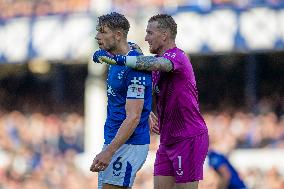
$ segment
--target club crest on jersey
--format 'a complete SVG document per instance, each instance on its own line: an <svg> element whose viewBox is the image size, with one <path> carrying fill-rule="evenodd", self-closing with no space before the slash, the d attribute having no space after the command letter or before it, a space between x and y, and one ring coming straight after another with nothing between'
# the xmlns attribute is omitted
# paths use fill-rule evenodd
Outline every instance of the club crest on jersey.
<svg viewBox="0 0 284 189"><path fill-rule="evenodd" d="M127 97L134 98L144 98L145 90L145 77L134 77L132 81L131 79L131 85L128 86Z"/></svg>
<svg viewBox="0 0 284 189"><path fill-rule="evenodd" d="M168 52L170 53L164 53L164 56L169 56L167 57L175 58L176 57L176 53Z"/></svg>

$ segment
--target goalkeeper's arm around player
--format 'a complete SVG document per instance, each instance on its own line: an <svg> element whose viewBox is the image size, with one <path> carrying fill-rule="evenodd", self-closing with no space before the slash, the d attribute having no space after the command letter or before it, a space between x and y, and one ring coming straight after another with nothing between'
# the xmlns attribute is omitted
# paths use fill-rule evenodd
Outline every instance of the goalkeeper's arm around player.
<svg viewBox="0 0 284 189"><path fill-rule="evenodd" d="M113 65L127 66L138 70L153 71L163 71L168 72L172 70L173 68L172 63L170 60L163 57L145 56L133 56L117 55L113 55L106 51L102 49L96 51L93 56L93 61L99 63L104 63L108 64Z"/></svg>

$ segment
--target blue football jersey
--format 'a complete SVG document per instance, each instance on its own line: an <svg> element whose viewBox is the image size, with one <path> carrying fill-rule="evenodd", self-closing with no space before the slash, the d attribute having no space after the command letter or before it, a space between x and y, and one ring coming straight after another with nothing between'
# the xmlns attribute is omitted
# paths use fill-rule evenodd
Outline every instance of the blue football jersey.
<svg viewBox="0 0 284 189"><path fill-rule="evenodd" d="M229 171L231 175L231 178L228 185L227 189L245 189L246 187L244 183L239 176L237 172L226 157L225 156L214 151L210 151L208 152L209 166L211 167L219 173L218 169L222 166L225 165Z"/></svg>
<svg viewBox="0 0 284 189"><path fill-rule="evenodd" d="M131 137L126 141L126 144L134 144L138 145L143 144L150 144L150 136L148 118L151 111L152 101L152 77L151 72L139 71L133 69L125 66L111 65L109 68L107 82L107 94L108 98L107 113L107 117L104 128L104 134L105 144L111 143L121 125L126 117L126 112L125 107L127 99L144 99L144 105L141 116L140 121ZM129 50L128 56L136 56L140 55L137 51L133 50Z"/></svg>

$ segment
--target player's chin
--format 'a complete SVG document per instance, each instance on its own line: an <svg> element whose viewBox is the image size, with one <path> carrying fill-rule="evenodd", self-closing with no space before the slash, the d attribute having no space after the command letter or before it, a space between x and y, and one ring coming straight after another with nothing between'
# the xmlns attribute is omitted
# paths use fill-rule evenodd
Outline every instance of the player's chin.
<svg viewBox="0 0 284 189"><path fill-rule="evenodd" d="M98 48L105 50L105 47L101 44L97 45L100 47Z"/></svg>
<svg viewBox="0 0 284 189"><path fill-rule="evenodd" d="M107 51L110 49L108 48L102 44L98 46L100 47L99 48Z"/></svg>
<svg viewBox="0 0 284 189"><path fill-rule="evenodd" d="M150 53L155 54L156 54L157 50L151 47L149 49Z"/></svg>

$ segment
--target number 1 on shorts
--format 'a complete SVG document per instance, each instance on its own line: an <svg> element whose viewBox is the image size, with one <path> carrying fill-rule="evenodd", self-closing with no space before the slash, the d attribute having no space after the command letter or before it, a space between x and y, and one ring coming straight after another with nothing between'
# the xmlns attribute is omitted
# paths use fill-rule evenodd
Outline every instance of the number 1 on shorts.
<svg viewBox="0 0 284 189"><path fill-rule="evenodd" d="M181 165L182 161L181 163L181 158L183 157L179 156L178 157L178 171L176 171L177 174L181 176L182 174L183 176L183 173Z"/></svg>

